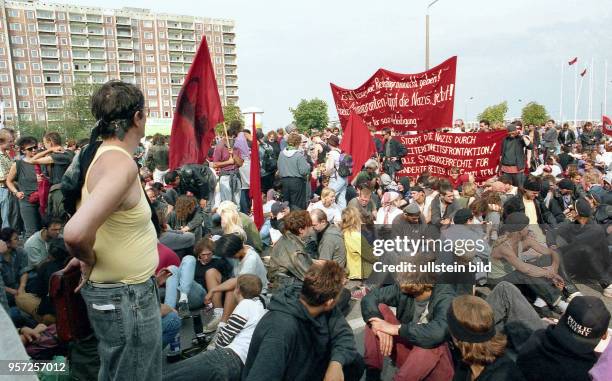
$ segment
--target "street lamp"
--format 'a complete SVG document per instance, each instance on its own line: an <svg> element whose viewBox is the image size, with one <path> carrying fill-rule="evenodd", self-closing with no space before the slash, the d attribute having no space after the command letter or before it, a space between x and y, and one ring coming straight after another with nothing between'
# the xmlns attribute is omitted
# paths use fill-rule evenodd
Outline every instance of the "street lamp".
<svg viewBox="0 0 612 381"><path fill-rule="evenodd" d="M429 70L429 58L430 54L429 41L429 10L433 5L439 1L440 0L434 0L427 6L426 19L426 62L425 64L426 70Z"/></svg>

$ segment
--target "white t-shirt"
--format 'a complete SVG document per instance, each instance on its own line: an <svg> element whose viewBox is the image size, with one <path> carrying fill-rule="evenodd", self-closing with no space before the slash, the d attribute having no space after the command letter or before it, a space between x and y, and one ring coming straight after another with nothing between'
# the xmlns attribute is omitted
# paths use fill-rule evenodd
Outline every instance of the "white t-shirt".
<svg viewBox="0 0 612 381"><path fill-rule="evenodd" d="M375 224L384 224L385 222L385 215L387 211L387 208L383 207L382 207L378 210L375 222ZM396 216L397 216L403 213L402 210L396 207L392 207L388 215L387 222L387 224L391 224Z"/></svg>
<svg viewBox="0 0 612 381"><path fill-rule="evenodd" d="M260 279L263 286L262 293L267 293L268 280L267 279L267 272L264 264L259 255L253 249L249 247L247 253L244 258L240 261L234 269L234 273L236 277L243 274L252 274L257 275Z"/></svg>
<svg viewBox="0 0 612 381"><path fill-rule="evenodd" d="M328 208L323 205L322 201L319 201L308 206L307 211L310 212L315 209L319 209L325 212L328 222L331 223L339 224L341 220L341 215L342 211L338 205L334 203Z"/></svg>
<svg viewBox="0 0 612 381"><path fill-rule="evenodd" d="M217 340L217 346L222 347L224 346L234 351L240 358L244 364L246 360L253 333L256 326L261 318L267 312L258 297L253 299L244 299L237 305L225 326L220 328Z"/></svg>

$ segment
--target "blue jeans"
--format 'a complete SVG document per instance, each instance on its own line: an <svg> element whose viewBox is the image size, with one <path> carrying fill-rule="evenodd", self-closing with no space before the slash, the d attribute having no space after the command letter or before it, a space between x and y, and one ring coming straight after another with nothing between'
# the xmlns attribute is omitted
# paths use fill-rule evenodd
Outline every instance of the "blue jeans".
<svg viewBox="0 0 612 381"><path fill-rule="evenodd" d="M329 187L335 191L336 195L336 202L341 209L346 208L346 199L347 179L341 177L336 174L331 176L329 183Z"/></svg>
<svg viewBox="0 0 612 381"><path fill-rule="evenodd" d="M266 220L262 226L260 232L260 236L264 245L268 247L272 246L272 244L270 234L271 224L269 219L266 219Z"/></svg>
<svg viewBox="0 0 612 381"><path fill-rule="evenodd" d="M194 281L194 276L196 264L196 260L194 256L188 255L182 259L179 269L175 266L170 266L169 269L173 275L168 278L166 282L166 290L164 304L176 309L177 297L178 292L185 292L188 296L190 310L197 309L202 307L204 303L204 299L206 295L206 290L198 283Z"/></svg>
<svg viewBox="0 0 612 381"><path fill-rule="evenodd" d="M162 327L162 348L164 348L171 343L179 332L181 328L181 320L176 312L173 311L162 317L161 321Z"/></svg>
<svg viewBox="0 0 612 381"><path fill-rule="evenodd" d="M11 203L9 190L3 186L0 190L0 216L2 223L2 228L11 227L10 220L9 221L10 203Z"/></svg>
<svg viewBox="0 0 612 381"><path fill-rule="evenodd" d="M233 350L226 348L217 348L217 349L205 351L198 354L177 364L170 365L164 372L164 380L170 380L193 381L240 381L242 370L244 366L241 359Z"/></svg>
<svg viewBox="0 0 612 381"><path fill-rule="evenodd" d="M89 319L98 342L98 352L100 359L100 368L97 379L101 381L114 380L125 380L136 381L161 380L162 370L162 330L158 295L156 283L152 278L143 283L137 284L95 284L89 281L80 291L86 304Z"/></svg>

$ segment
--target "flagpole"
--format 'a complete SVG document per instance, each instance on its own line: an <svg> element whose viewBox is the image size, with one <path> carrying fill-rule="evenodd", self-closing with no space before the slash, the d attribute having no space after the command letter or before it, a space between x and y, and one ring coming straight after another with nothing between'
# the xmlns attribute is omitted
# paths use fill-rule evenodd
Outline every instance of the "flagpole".
<svg viewBox="0 0 612 381"><path fill-rule="evenodd" d="M561 77L560 96L560 108L559 113L560 111L559 120L560 124L564 123L563 122L563 97L564 77L564 72L565 60L562 61L561 70Z"/></svg>
<svg viewBox="0 0 612 381"><path fill-rule="evenodd" d="M574 127L577 131L577 108L578 88L578 74L577 65L575 62L575 74L574 79L575 77L574 84Z"/></svg>
<svg viewBox="0 0 612 381"><path fill-rule="evenodd" d="M589 80L589 88L588 119L590 121L592 121L592 115L593 87L593 79L594 73L593 68L594 64L594 60L592 57L591 64Z"/></svg>
<svg viewBox="0 0 612 381"><path fill-rule="evenodd" d="M575 109L575 124L577 127L577 112L579 104L581 92L584 77L582 75L580 81L580 82L577 99Z"/></svg>
<svg viewBox="0 0 612 381"><path fill-rule="evenodd" d="M603 111L603 115L607 115L606 111L607 103L607 97L608 77L608 62L606 59L605 63L604 80L604 98Z"/></svg>
<svg viewBox="0 0 612 381"><path fill-rule="evenodd" d="M231 148L230 145L228 134L225 121L223 123L224 132L227 144L228 149Z"/></svg>

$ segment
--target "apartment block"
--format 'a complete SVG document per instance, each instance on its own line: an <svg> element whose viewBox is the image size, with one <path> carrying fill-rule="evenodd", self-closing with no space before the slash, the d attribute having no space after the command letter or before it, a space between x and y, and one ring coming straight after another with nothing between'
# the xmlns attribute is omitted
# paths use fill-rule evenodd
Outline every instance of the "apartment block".
<svg viewBox="0 0 612 381"><path fill-rule="evenodd" d="M35 1L0 1L0 97L5 105L5 121L8 126L18 120L44 123L61 120L63 108L76 82L103 83L111 79L118 79L138 85L143 90L151 118L172 118L178 94L200 42L206 37L212 59L222 105L238 104L237 62L234 21L156 13L146 9L134 8L108 9L46 3Z"/></svg>

